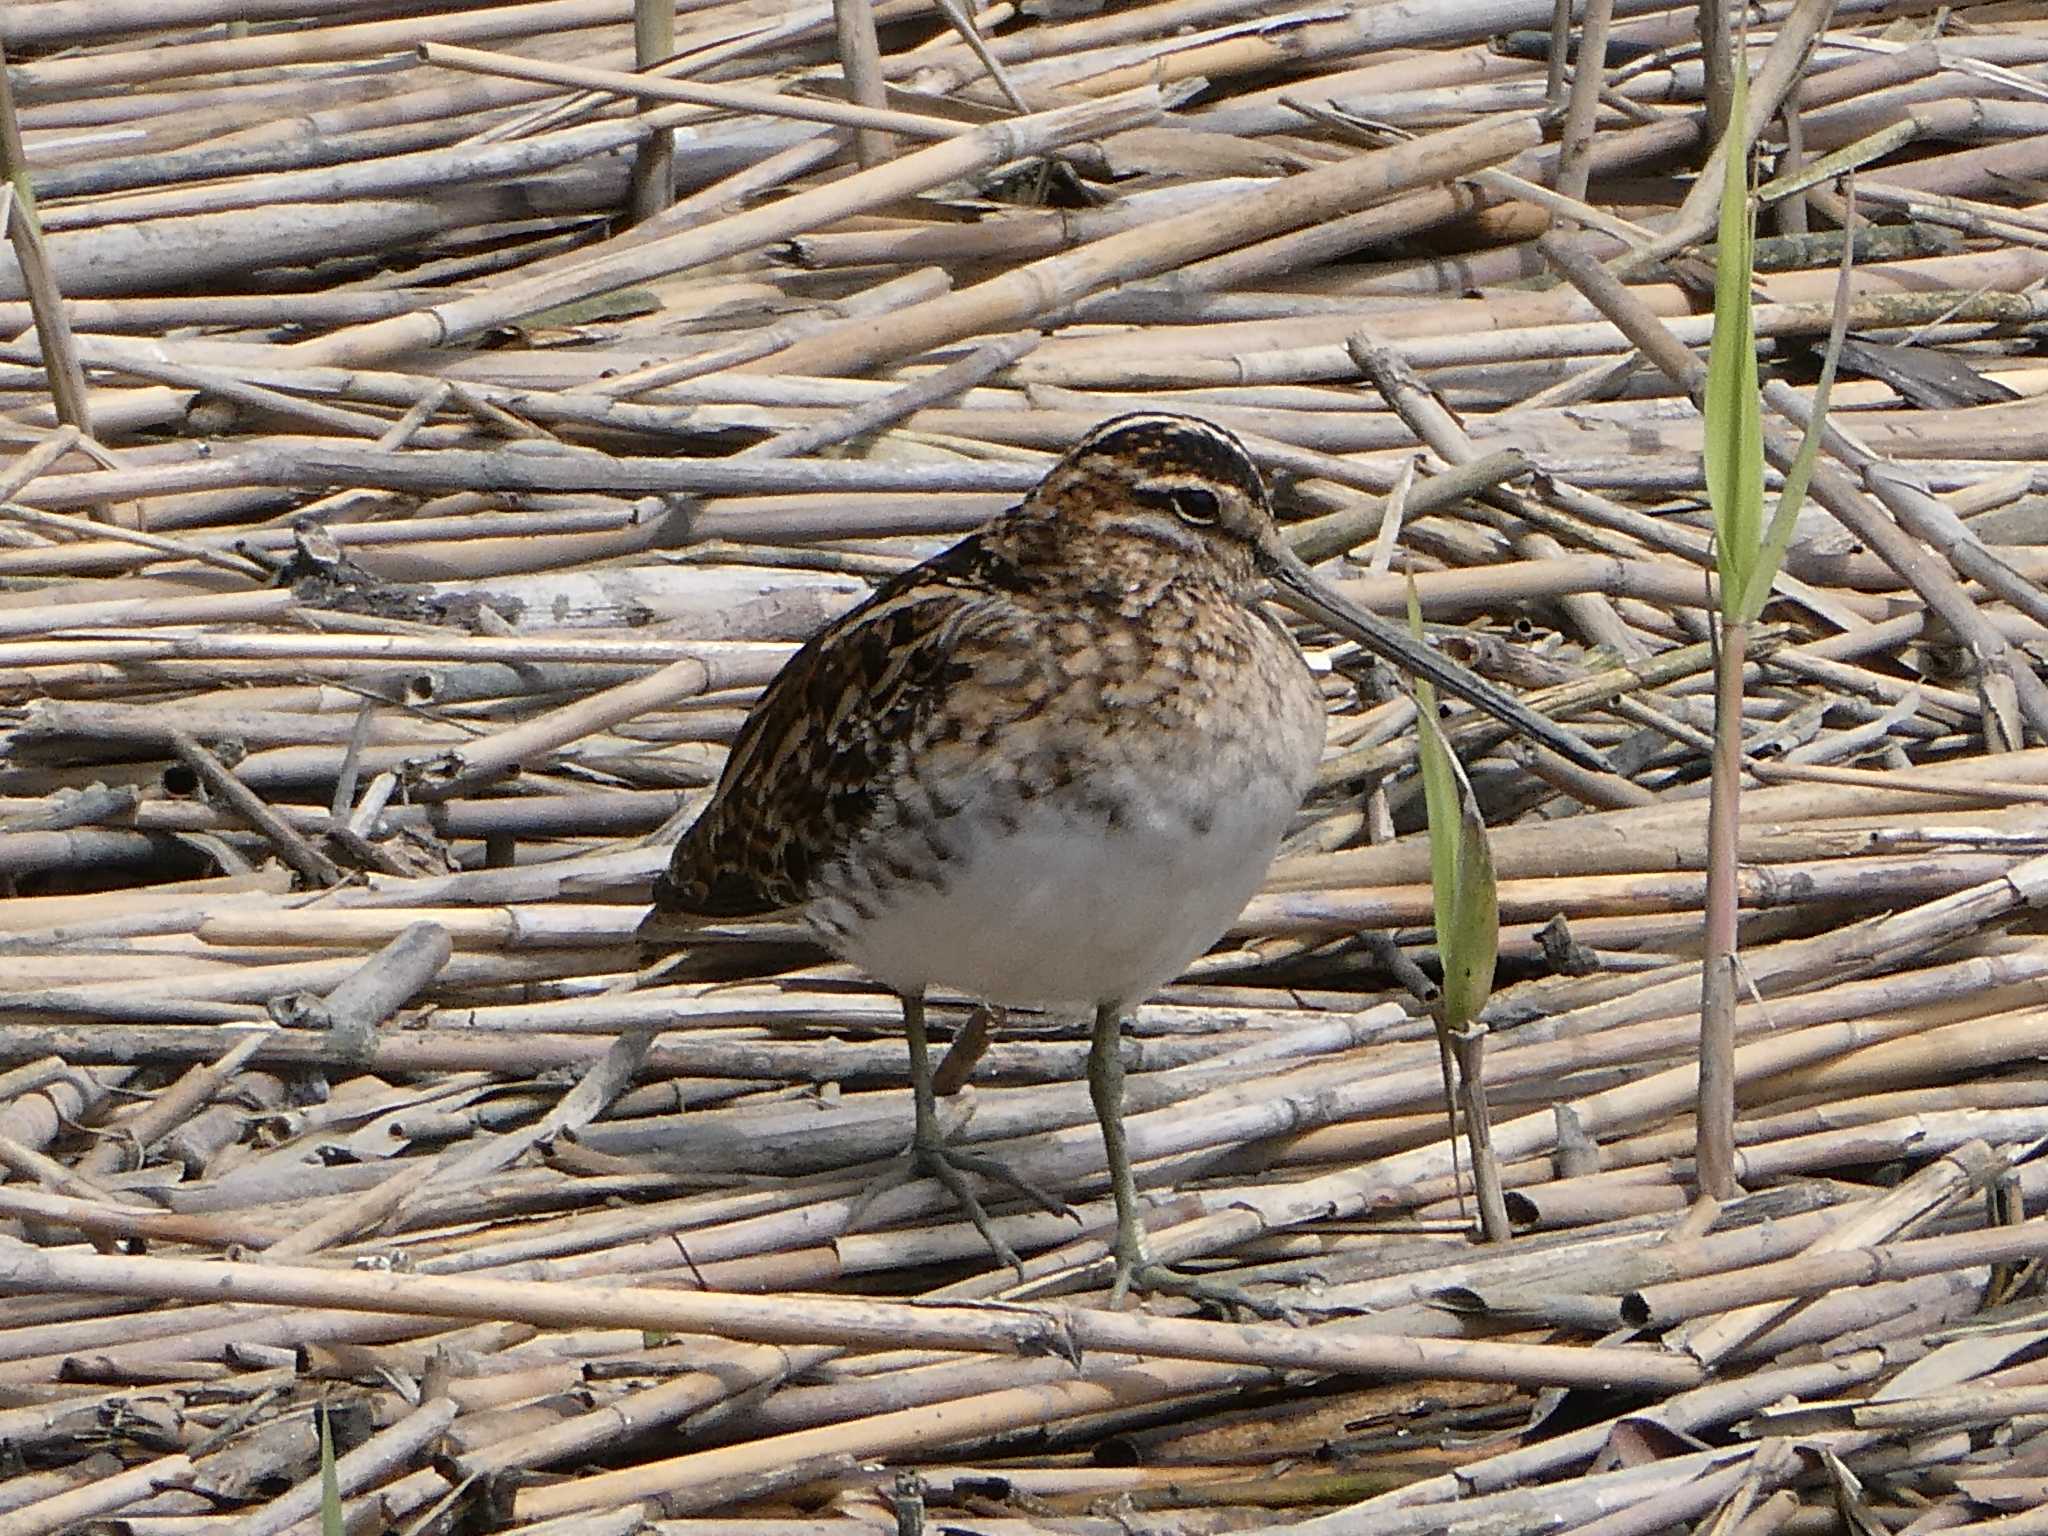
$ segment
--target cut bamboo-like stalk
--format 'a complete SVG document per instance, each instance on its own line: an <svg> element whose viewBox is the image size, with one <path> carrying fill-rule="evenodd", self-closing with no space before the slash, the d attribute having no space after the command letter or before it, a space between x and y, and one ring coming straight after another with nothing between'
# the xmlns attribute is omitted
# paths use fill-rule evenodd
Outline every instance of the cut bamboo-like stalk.
<svg viewBox="0 0 2048 1536"><path fill-rule="evenodd" d="M449 301L422 312L351 329L321 341L301 344L298 360L323 365L365 362L385 358L417 345L436 345L628 284L739 253L944 182L1087 137L1144 122L1158 111L1156 92L1138 93L985 126L836 183L797 194L784 202L734 215L703 230L673 235L632 252L596 275L511 285L485 298Z"/></svg>
<svg viewBox="0 0 2048 1536"><path fill-rule="evenodd" d="M1758 1195L1698 1201L1694 1105L1717 551L1697 516L1701 441L1676 352L1705 342L1694 216L1717 187L1695 15L1623 0L1584 42L1569 145L1533 143L1553 0L1248 15L1240 0L1159 0L1060 21L1031 7L679 0L673 45L636 48L621 0L528 0L359 20L340 0L53 0L1 10L21 143L95 433L62 427L12 248L0 254L0 578L0 1113L1 1207L41 1261L194 1266L206 1287L150 1304L44 1280L0 1295L0 1435L21 1454L0 1506L45 1528L294 1521L318 1478L311 1393L371 1438L351 1526L402 1529L491 1480L501 1516L583 1536L654 1523L708 1536L790 1499L789 1536L895 1521L893 1477L920 1468L928 1524L983 1520L994 1477L1051 1522L1127 1494L1148 1519L1279 1529L1308 1507L1356 1536L1411 1536L1455 1522L1618 1531L1687 1514L1729 1536L1822 1525L1747 1448L1774 1435L1827 1446L1833 1483L1953 1479L1924 1524L2033 1496L2027 1335L1982 1332L1987 1277L2034 1260L2038 1222L1987 1231L1957 1166L2048 1135L2038 905L2048 751L2024 745L2048 623L2025 466L2048 453L2025 337L2046 318L2037 42L1994 6L1937 43L1872 39L1888 0L1765 0L1752 8L1753 117L1798 130L1765 207L1806 206L1817 232L1758 242L1754 306L1777 416L1798 425L1842 250L1873 373L1835 389L1831 461L1745 658L1732 1169ZM1411 577L1437 646L1569 720L1628 774L1600 780L1516 753L1487 722L1448 718L1498 861L1511 977L1482 1012L1507 1244L1472 1245L1457 1212L1429 1022L1394 985L1431 961L1410 704L1314 635L1330 745L1281 863L1234 930L1132 1020L1130 1141L1154 1249L1301 1319L1289 1329L1099 1308L1110 1208L1071 1022L1014 1009L942 1106L953 1134L1060 1193L1073 1216L990 1205L1023 1286L930 1180L903 1186L849 1224L872 1165L901 1151L910 1099L892 1005L787 922L707 930L663 984L637 987L628 930L758 690L821 623L1009 504L1105 416L1158 409L1201 415L1251 444L1297 552L1373 612L1399 613ZM337 1283L477 1298L516 1281L523 1296L870 1319L862 1338L761 1345L563 1317L557 1326L333 1306ZM1472 1447L1543 1408L1545 1384L1626 1392L1623 1416ZM183 790L180 732L232 767L268 825ZM672 133L677 203L624 226L636 146ZM1599 1474L1656 1426L1740 1447ZM1545 286L1549 221L1623 287ZM2048 1198L2039 1158L1994 1175L2001 1221ZM1071 1353L955 1347L1052 1318ZM1274 1476L1342 1423L1355 1467ZM135 1477L165 1445L186 1449L198 1494ZM343 869L332 890L295 892L277 846ZM1714 1358L1608 1339L1637 1313ZM272 1276L309 1288L272 1301L220 1299L210 1287ZM839 21L876 22L873 64L840 64ZM858 169L857 135L880 131L888 162Z"/></svg>

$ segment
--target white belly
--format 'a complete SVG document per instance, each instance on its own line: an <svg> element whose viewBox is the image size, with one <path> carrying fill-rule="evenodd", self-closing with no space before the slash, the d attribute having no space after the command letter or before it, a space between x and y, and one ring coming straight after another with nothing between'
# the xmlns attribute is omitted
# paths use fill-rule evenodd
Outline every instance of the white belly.
<svg viewBox="0 0 2048 1536"><path fill-rule="evenodd" d="M1135 1006L1219 939L1258 887L1301 796L1298 784L1268 779L1214 802L1207 818L1193 819L1171 788L1113 828L1054 799L1025 807L1013 832L990 826L962 839L940 886L905 881L856 914L841 896L821 894L807 910L814 927L835 951L899 993L939 984L999 1004Z"/></svg>

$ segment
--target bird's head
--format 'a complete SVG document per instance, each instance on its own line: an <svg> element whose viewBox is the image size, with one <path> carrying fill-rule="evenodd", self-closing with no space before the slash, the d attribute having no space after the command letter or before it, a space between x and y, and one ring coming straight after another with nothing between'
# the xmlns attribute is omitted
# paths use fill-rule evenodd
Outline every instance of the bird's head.
<svg viewBox="0 0 2048 1536"><path fill-rule="evenodd" d="M1278 560L1291 558L1279 536L1262 477L1248 450L1232 432L1207 422L1179 414L1148 412L1113 417L1086 434L1044 478L1030 503L1059 522L1067 555L1100 546L1102 557L1142 557L1146 564L1182 566L1213 576L1247 597L1258 591Z"/></svg>
<svg viewBox="0 0 2048 1536"><path fill-rule="evenodd" d="M1054 532L1060 559L1105 570L1149 568L1155 575L1201 575L1217 580L1246 602L1269 597L1491 713L1510 726L1586 767L1612 772L1602 756L1569 732L1399 628L1364 610L1308 569L1280 534L1262 478L1246 446L1228 429L1191 417L1162 411L1112 417L1085 435L1048 474L1024 506Z"/></svg>

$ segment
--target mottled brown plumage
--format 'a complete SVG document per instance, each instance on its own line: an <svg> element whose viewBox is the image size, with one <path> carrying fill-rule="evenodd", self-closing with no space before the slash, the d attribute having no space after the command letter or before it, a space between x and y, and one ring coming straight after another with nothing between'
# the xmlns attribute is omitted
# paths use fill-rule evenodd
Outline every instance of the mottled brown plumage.
<svg viewBox="0 0 2048 1536"><path fill-rule="evenodd" d="M712 803L684 837L657 892L657 906L713 919L755 916L802 906L817 872L860 842L912 778L941 779L948 767L971 772L997 751L1009 760L1020 800L1071 787L1105 739L1157 730L1188 736L1213 728L1221 684L1264 658L1287 681L1301 673L1297 653L1267 616L1247 606L1258 582L1246 549L1211 570L1189 569L1188 550L1133 536L1113 518L1127 494L1124 476L1157 452L1104 468L1078 453L1020 506L931 560L895 578L806 643L758 701L735 743Z"/></svg>
<svg viewBox="0 0 2048 1536"><path fill-rule="evenodd" d="M1527 726L1527 710L1316 583L1281 543L1256 466L1233 435L1191 418L1147 413L1106 422L1076 445L1022 504L936 558L900 575L807 643L763 693L739 735L711 803L679 842L644 932L672 937L677 923L796 912L827 945L903 998L919 1109L914 1156L949 1184L1004 1256L958 1169L999 1171L943 1143L936 1130L922 1017L924 989L942 984L998 1003L1077 1004L1096 1013L1090 1073L1119 1209L1118 1290L1147 1266L1120 1117L1119 1019L1219 937L1255 888L1313 777L1325 734L1322 695L1296 645L1258 601L1270 593Z"/></svg>

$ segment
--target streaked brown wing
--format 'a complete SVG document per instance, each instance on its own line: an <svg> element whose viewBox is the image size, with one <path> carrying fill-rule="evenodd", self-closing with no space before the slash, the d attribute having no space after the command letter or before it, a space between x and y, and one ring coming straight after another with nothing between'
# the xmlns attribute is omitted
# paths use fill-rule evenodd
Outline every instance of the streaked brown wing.
<svg viewBox="0 0 2048 1536"><path fill-rule="evenodd" d="M959 672L955 657L963 636L1000 621L1001 600L988 591L990 556L971 538L939 557L892 580L866 602L813 637L771 682L741 728L711 803L680 840L665 876L657 880L651 931L665 914L714 919L764 916L802 905L812 873L857 835L884 790L895 754L911 737Z"/></svg>

